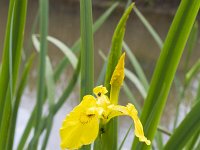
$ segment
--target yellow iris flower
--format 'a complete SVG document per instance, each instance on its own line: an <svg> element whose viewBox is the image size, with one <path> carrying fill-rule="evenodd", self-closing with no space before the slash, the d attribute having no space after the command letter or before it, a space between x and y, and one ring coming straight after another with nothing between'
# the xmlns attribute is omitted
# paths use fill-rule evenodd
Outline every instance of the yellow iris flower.
<svg viewBox="0 0 200 150"><path fill-rule="evenodd" d="M142 123L140 122L137 111L133 105L129 103L127 106L123 106L111 103L110 99L106 96L107 91L106 87L98 86L93 89L93 91L96 96L96 98L91 95L84 96L82 102L71 111L63 122L61 129L60 127L61 147L63 149L77 149L84 145L92 144L97 137L99 130L99 120L101 119L105 125L111 118L123 115L129 116L133 119L135 127L135 134L139 139L139 141L144 142L148 145L152 144L144 135ZM124 60L125 54L123 54L120 59L116 67L111 80L111 94L115 99L118 95L118 90L123 82L124 76ZM112 88L114 89L112 94ZM114 84L114 88L113 87Z"/></svg>

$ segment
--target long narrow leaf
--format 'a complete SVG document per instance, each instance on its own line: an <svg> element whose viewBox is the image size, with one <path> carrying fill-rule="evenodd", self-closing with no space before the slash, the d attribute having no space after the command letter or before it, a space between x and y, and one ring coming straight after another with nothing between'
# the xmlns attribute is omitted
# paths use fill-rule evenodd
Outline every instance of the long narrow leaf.
<svg viewBox="0 0 200 150"><path fill-rule="evenodd" d="M16 123L17 118L18 110L21 100L22 95L26 86L27 80L29 75L33 60L34 56L35 55L31 55L31 56L28 60L26 64L23 72L22 75L18 90L17 90L16 94L16 98L14 104L13 110L11 118L11 126L9 132L9 137L8 141L9 141L7 145L7 149L9 150L13 149L14 135L15 135Z"/></svg>
<svg viewBox="0 0 200 150"><path fill-rule="evenodd" d="M185 148L187 150L195 149L195 143L197 143L199 138L200 132L200 128L199 131L198 131L192 135L192 139L191 137L187 142L187 146L186 144ZM200 102L200 81L198 84L198 87L195 99L194 100L194 104L196 104Z"/></svg>
<svg viewBox="0 0 200 150"><path fill-rule="evenodd" d="M126 22L132 9L134 5L135 4L131 4L127 9L120 20L114 32L114 34L112 40L112 44L108 59L107 69L106 72L105 83L104 83L106 88L110 91L110 80L115 67L119 58L121 54L123 38L124 38ZM103 133L102 136L100 132L99 137L95 143L95 149L117 149L117 119L113 119L104 127L105 133Z"/></svg>
<svg viewBox="0 0 200 150"><path fill-rule="evenodd" d="M126 22L132 9L134 5L135 4L131 4L127 9L120 20L114 32L114 34L112 38L112 44L108 59L108 64L106 73L105 84L105 85L109 92L110 90L110 80L115 67L121 54L122 48L122 44L125 32L125 30Z"/></svg>
<svg viewBox="0 0 200 150"><path fill-rule="evenodd" d="M8 133L10 129L10 119L12 111L12 105L13 101L12 99L15 93L17 79L18 77L19 67L21 60L22 45L23 43L24 32L26 16L27 0L25 0L22 2L19 0L12 0L10 1L8 18L6 32L4 44L4 48L3 52L2 63L0 79L0 87L2 87L0 91L0 149L5 149L7 143L8 137ZM12 80L10 77L8 72L12 73ZM8 88L9 84L11 85L10 88Z"/></svg>
<svg viewBox="0 0 200 150"><path fill-rule="evenodd" d="M193 135L191 139L190 138L188 143L187 141L187 145L185 147L186 150L191 150L195 149L195 146L198 141L200 133L200 128L199 131L198 131Z"/></svg>
<svg viewBox="0 0 200 150"><path fill-rule="evenodd" d="M180 87L181 87L180 89L178 103L177 103L175 116L174 123L174 127L173 125L174 129L175 129L178 122L179 112L180 107L181 103L183 100L185 96L186 90L193 76L195 75L194 68L195 67L192 67L193 69L189 69L194 71L191 72L187 70L190 68L188 68L190 59L191 59L191 55L194 50L195 44L196 46L197 39L198 29L198 25L196 21L195 24L194 24L187 42L186 51L186 58L184 62L183 73L184 71L184 80L183 87L179 86L178 84L177 89ZM175 77L175 81L178 81L177 77L176 79ZM177 83L179 82L174 82Z"/></svg>
<svg viewBox="0 0 200 150"><path fill-rule="evenodd" d="M81 100L83 96L87 94L92 94L92 91L94 83L94 51L93 40L92 23L92 4L91 0L83 0L85 1L80 1L80 13L81 19Z"/></svg>
<svg viewBox="0 0 200 150"><path fill-rule="evenodd" d="M81 84L80 95L80 99L82 99L84 95L88 94L92 94L92 90L94 85L94 49L93 36L93 32L92 25L93 27L92 10L92 1L90 0L83 0L85 1L80 1L80 13L81 31ZM90 149L90 145L86 145L88 146L83 146L82 149L88 150Z"/></svg>
<svg viewBox="0 0 200 150"><path fill-rule="evenodd" d="M200 103L199 101L192 109L188 115L185 118L180 125L175 131L172 135L167 143L164 148L164 150L174 149L179 150L183 149L183 148L187 142L188 141L189 141L192 136L193 135L197 132L199 131L200 127L200 117L199 113Z"/></svg>
<svg viewBox="0 0 200 150"><path fill-rule="evenodd" d="M0 83L0 87L5 87L0 90L0 126L1 128L2 121L2 117L4 108L5 100L5 94L8 87L9 77L9 51L10 35L11 30L10 32L11 23L13 22L12 18L14 11L13 13L14 4L14 0L11 0L9 6L8 18L7 22L7 26L4 44L5 45L4 48L2 58L1 66ZM1 136L1 132L0 134Z"/></svg>
<svg viewBox="0 0 200 150"><path fill-rule="evenodd" d="M11 126L10 121L11 123L12 107L13 95L12 91L13 93L13 62L12 64L13 54L12 50L13 44L13 24L14 20L15 4L14 4L11 18L10 31L9 42L8 55L9 53L8 59L9 67L8 65L9 73L9 79L8 88L6 92L6 96L3 105L3 109L2 120L0 124L0 149L5 149L7 148L7 144L3 144L8 141L9 137L9 135L5 133L9 132L9 128L5 128L8 126Z"/></svg>
<svg viewBox="0 0 200 150"><path fill-rule="evenodd" d="M47 50L47 38L46 40L48 33L48 0L41 0L39 1L40 9L40 40L41 40L39 56L39 68L38 72L39 76L38 78L37 97L37 101L36 106L37 104L36 115L36 120L35 124L34 137L32 142L30 146L30 150L37 148L38 142L38 137L37 139L40 129L40 122L42 114L42 109L44 96L45 86L45 61Z"/></svg>
<svg viewBox="0 0 200 150"><path fill-rule="evenodd" d="M48 141L52 126L53 122L53 114L51 110L53 109L55 98L55 85L54 81L53 72L52 66L49 58L47 56L46 59L46 75L45 73L47 88L47 93L48 97L47 95L49 106L49 110L50 112L48 118L47 116L47 120L48 124L47 122L46 134L42 145L42 149L45 150L47 145Z"/></svg>
<svg viewBox="0 0 200 150"><path fill-rule="evenodd" d="M194 22L199 9L200 0L182 0L173 22L169 32L166 39L163 49L157 63L152 79L150 87L147 98L144 105L141 117L141 122L143 123L146 136L151 140L153 139L164 108L169 91L179 62L184 48ZM138 143L138 139L135 139L131 149L138 149L136 150L145 149L150 149L150 146L147 147L144 143Z"/></svg>

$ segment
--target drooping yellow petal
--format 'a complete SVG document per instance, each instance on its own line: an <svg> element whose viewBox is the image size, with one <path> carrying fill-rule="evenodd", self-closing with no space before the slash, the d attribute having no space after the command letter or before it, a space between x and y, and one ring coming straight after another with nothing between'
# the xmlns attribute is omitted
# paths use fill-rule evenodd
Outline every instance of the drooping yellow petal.
<svg viewBox="0 0 200 150"><path fill-rule="evenodd" d="M63 123L61 128L60 129L61 144L61 148L66 149L66 148L71 149L77 149L81 147L82 145L86 145L92 143L96 138L98 134L99 128L99 117L97 113L96 115L95 110L92 114L92 112L88 113L88 109L95 107L96 107L96 100L93 96L89 95L85 95L81 103L72 110L67 116Z"/></svg>
<svg viewBox="0 0 200 150"><path fill-rule="evenodd" d="M134 106L135 105L133 105L129 103L127 106L127 107L119 105L115 105L113 104L108 106L107 109L108 107L107 112L108 110L107 114L108 114L106 123L112 118L117 116L126 115L130 116L133 119L135 127L135 134L139 139L141 142L145 142L148 145L152 144L151 143L144 135L142 123L140 121L138 116L137 115L138 113Z"/></svg>
<svg viewBox="0 0 200 150"><path fill-rule="evenodd" d="M116 66L111 78L110 84L112 85L110 86L115 86L120 87L122 85L124 78L124 66L125 62L124 64L125 57L125 53L123 53L120 58L118 62L117 66Z"/></svg>
<svg viewBox="0 0 200 150"><path fill-rule="evenodd" d="M149 145L151 144L150 140L147 139L144 135L143 127L141 121L139 119L138 114L137 116L138 113L135 107L133 107L135 106L129 103L127 106L129 113L129 114L132 118L134 120L135 130L135 134L139 139L141 142L145 142L148 146Z"/></svg>

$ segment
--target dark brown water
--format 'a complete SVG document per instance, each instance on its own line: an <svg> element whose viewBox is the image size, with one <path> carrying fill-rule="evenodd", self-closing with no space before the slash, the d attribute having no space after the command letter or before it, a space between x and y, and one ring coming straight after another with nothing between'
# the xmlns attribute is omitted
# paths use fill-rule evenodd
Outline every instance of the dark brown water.
<svg viewBox="0 0 200 150"><path fill-rule="evenodd" d="M55 2L57 1L50 1L49 24L49 35L57 38L70 47L72 46L74 42L78 39L80 35L79 6L74 4L63 1ZM150 81L154 68L155 64L160 52L159 48L154 40L146 29L134 13L132 13L128 21L126 31L125 40L128 44L141 64ZM102 66L103 61L101 57L98 53L99 50L103 50L106 55L109 51L109 50L113 32L119 19L123 12L120 8L114 12L104 24L97 32L94 37L95 49L95 80L98 77L100 69ZM24 122L28 117L35 101L36 93L35 86L37 75L37 70L36 68L37 62L35 62L35 66L32 72L28 87L26 89L23 97L18 123L16 144L24 128ZM79 94L79 88L77 87L68 100L56 116L54 122L51 137L48 145L48 149L58 149L59 145L59 136L58 132L61 124L61 121L70 110L78 103ZM173 16L166 14L159 14L152 12L146 12L144 15L162 38L164 40L165 38L173 18ZM32 0L29 3L24 45L25 49L25 54L29 55L34 49L27 50L31 31L38 8L38 3ZM172 129L172 121L175 110L175 106L177 101L177 95L175 90L172 90L162 119L162 124L167 128ZM0 1L0 52L2 52L8 6L8 2ZM59 97L71 76L73 69L69 67L62 76L56 90L56 97ZM49 51L48 53L54 66L59 62L63 55L56 47L49 43ZM120 130L121 135L119 140L121 141L131 121L130 119L126 118L121 123L122 128ZM105 8L93 7L94 21L107 9ZM192 58L191 65L199 58L200 54L198 50L200 46L199 39L197 45L197 46ZM187 107L188 103L181 106L181 116L183 117L188 110ZM140 102L142 105L142 99L133 85L131 85L133 93L137 95ZM182 58L182 60L178 71L181 76L184 60ZM133 137L131 133L128 140L126 143L127 147L124 148L128 148ZM126 67L133 70L128 59L126 61ZM126 98L122 92L121 100ZM192 87L194 92L196 88L195 83ZM46 112L47 108L44 108L44 113ZM34 32L38 34L38 29ZM189 93L187 97L192 97ZM128 102L128 101L122 103L124 104Z"/></svg>

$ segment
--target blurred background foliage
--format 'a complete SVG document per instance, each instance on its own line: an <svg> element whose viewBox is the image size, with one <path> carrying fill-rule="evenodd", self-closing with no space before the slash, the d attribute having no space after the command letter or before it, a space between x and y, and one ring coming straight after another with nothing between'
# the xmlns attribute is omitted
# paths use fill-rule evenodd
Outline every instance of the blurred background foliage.
<svg viewBox="0 0 200 150"><path fill-rule="evenodd" d="M125 9L133 1L129 0L92 0L93 8L92 13L94 37L90 36L89 40L91 51L91 59L94 59L94 65L85 66L85 63L80 62L80 53L81 47L80 37L84 39L84 35L81 36L80 0L43 0L37 1L33 0L29 0L26 6L26 0L13 0L9 1L3 0L0 4L0 49L1 55L0 108L0 132L0 149L35 149L36 145L42 149L58 149L59 145L59 129L65 116L72 108L78 104L81 97L90 91L94 85L103 84L106 70L106 63L112 44L112 37L118 23ZM127 53L126 62L126 77L120 97L119 103L124 105L129 102L133 103L141 114L150 85L162 48L180 2L180 0L135 0L136 7L131 13L126 25L125 35L123 41L116 41L122 43L123 49ZM199 60L200 56L199 48L200 48L198 24L199 20L197 19L193 27L195 11L191 13L189 5L199 4L199 0L181 0L188 3L188 8L182 9L187 11L182 19L182 24L188 13L193 14L189 17L188 26L191 32L188 29L184 36L179 36L182 32L176 31L173 39L179 41L180 56L188 36L189 38L178 67L173 84L170 86L170 92L168 96L168 100L161 110L164 112L158 125L153 124L156 135L153 144L153 149L170 149L179 144L174 139L184 139L181 146L185 146L188 150L200 147L199 131L198 126L191 131L192 135L184 136L178 136L182 130L187 131L183 123L173 136L171 135L194 106L196 106L193 112L186 118L185 122L191 122L190 127L198 125L198 111L200 92L199 74L200 66ZM132 128L128 128L133 125L130 120L126 118L123 121L120 117L119 122L119 127L118 149L131 148L133 137ZM86 86L81 87L79 77L80 71L90 73L91 84L87 91L80 94L80 90ZM173 76L166 76L167 81L164 79L165 73L160 79L160 83L166 81L171 82ZM159 118L151 109L147 109L153 116ZM148 129L147 124L145 132L152 136ZM90 22L87 30L92 31ZM174 59L175 65L180 61ZM171 139L167 145L165 145L169 138ZM167 63L163 72L168 68ZM191 117L196 123L192 124ZM147 121L143 115L143 122ZM85 55L85 61L89 60ZM161 89L159 84L157 91ZM169 56L173 56L173 50L172 52ZM155 106L153 110L158 110ZM175 45L179 42L170 44ZM177 21L177 25L181 21ZM6 105L3 107L4 101ZM142 145L138 146L142 149Z"/></svg>

